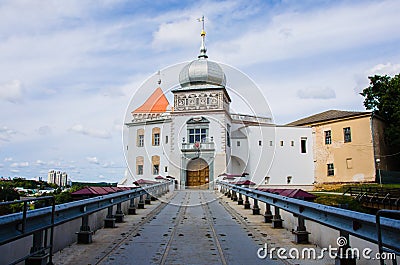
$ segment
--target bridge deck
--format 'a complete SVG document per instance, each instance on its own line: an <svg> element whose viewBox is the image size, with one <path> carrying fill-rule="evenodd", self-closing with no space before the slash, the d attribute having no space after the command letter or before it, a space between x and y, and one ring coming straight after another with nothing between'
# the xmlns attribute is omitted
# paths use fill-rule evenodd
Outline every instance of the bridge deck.
<svg viewBox="0 0 400 265"><path fill-rule="evenodd" d="M229 206L226 199L219 199L214 191L192 190L176 191L167 199L168 203L162 203L158 202L151 205L146 205L146 210L139 210L139 215L127 216L124 223L118 224L118 228L110 229L102 229L96 232L93 243L89 245L73 245L54 255L54 264L283 264L292 262L277 260L261 259L257 258L257 250L267 242L267 233L271 236L270 231L260 231L260 221L255 225L251 225L248 220L257 217L262 221L262 216L250 216L250 211L246 209L249 219ZM277 229L272 236L281 237L279 241L285 240L290 246L291 236L285 236L286 230Z"/></svg>

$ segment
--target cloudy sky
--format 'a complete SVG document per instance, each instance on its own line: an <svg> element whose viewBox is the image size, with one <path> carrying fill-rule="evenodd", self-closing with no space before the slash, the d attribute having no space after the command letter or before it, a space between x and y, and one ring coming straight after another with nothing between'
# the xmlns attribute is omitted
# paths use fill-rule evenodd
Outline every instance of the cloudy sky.
<svg viewBox="0 0 400 265"><path fill-rule="evenodd" d="M206 18L207 44L209 59L233 66L247 74L259 87L268 101L276 123L283 124L327 109L364 110L359 92L368 85L367 76L373 74L394 74L400 72L400 1L328 1L251 1L243 0L215 1L126 1L122 0L70 1L54 1L2 0L0 7L0 176L46 177L49 169L66 171L74 181L118 181L124 174L125 163L122 149L121 130L126 108L132 96L146 79L160 69L196 58L200 44L199 32L200 24L195 20L203 14Z"/></svg>

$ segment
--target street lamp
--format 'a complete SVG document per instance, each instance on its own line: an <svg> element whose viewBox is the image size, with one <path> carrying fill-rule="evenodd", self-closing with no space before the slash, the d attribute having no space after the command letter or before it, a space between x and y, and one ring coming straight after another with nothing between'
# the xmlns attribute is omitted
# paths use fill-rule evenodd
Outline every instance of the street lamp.
<svg viewBox="0 0 400 265"><path fill-rule="evenodd" d="M380 168L380 164L381 160L378 158L375 160L378 168L379 180L381 188L382 186L382 181Z"/></svg>

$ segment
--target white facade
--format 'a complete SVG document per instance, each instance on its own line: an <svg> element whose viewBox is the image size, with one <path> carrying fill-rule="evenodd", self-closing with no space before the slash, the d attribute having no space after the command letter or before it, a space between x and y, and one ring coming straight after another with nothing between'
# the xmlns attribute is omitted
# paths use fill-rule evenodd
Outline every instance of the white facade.
<svg viewBox="0 0 400 265"><path fill-rule="evenodd" d="M125 124L129 130L126 151L128 169L125 178L119 182L119 186L132 186L134 181L141 179L154 180L158 176L174 178L181 188L194 187L213 188L215 180L227 175L240 175L247 173L246 178L260 185L287 186L298 186L313 185L313 153L311 128L302 127L280 126L272 124L270 117L260 117L231 113L230 108L231 100L225 87L226 81L224 72L217 63L208 60L203 46L199 58L183 67L179 76L181 87L173 91L174 100L172 108L161 89L157 88L148 100L140 107L132 112L132 121Z"/></svg>

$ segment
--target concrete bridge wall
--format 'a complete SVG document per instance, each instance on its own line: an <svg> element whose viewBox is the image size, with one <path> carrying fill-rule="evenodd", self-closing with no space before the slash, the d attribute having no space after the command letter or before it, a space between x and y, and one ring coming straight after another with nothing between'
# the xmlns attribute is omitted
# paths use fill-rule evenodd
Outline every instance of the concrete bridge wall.
<svg viewBox="0 0 400 265"><path fill-rule="evenodd" d="M60 250L77 241L77 237L76 232L80 231L81 222L80 218L65 223L55 227L54 230L54 245L53 252L56 252ZM28 254L32 245L33 236L30 236L14 241L0 247L0 264L8 264ZM89 216L89 224L93 232L103 227L105 218L107 214L107 209L105 209L94 213ZM123 213L127 215L130 202L131 201L127 201L121 204ZM134 203L138 203L138 198L136 198ZM115 214L116 206L114 206L113 211ZM19 263L24 265L24 262Z"/></svg>

